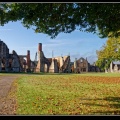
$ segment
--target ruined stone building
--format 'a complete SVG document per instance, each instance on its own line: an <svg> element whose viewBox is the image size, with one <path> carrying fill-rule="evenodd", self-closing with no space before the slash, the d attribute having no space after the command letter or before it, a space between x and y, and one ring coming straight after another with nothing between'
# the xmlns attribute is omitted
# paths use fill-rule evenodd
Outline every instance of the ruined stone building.
<svg viewBox="0 0 120 120"><path fill-rule="evenodd" d="M42 72L59 73L68 73L73 72L77 73L84 72L91 72L100 71L100 70L97 66L93 65L90 65L87 60L81 57L81 58L77 60L76 58L74 62L72 62L70 61L70 57L69 55L65 56L62 57L62 56L47 58L45 56L43 51L42 50L42 43L39 43L38 46L38 51L35 56L35 60L33 62L30 58L30 52L28 49L26 55L18 55L13 49L12 53L9 53L9 50L7 46L4 42L0 40L0 72ZM37 59L38 57L38 61Z"/></svg>
<svg viewBox="0 0 120 120"><path fill-rule="evenodd" d="M35 72L49 72L53 73L64 72L65 73L66 72L70 72L70 56L66 56L62 57L61 56L59 57L47 58L45 57L43 52L42 49L42 45L40 42L38 45L38 58L37 65L34 71Z"/></svg>
<svg viewBox="0 0 120 120"><path fill-rule="evenodd" d="M79 72L77 73L84 72L88 72L88 61L81 57L81 58L77 60L78 59L75 59L74 64L74 72Z"/></svg>
<svg viewBox="0 0 120 120"><path fill-rule="evenodd" d="M12 53L9 53L9 50L7 46L4 42L0 40L0 72L22 72L26 70L26 69L30 67L30 55L28 50L28 54L27 55L19 56L13 49ZM26 60L24 58L25 56L27 59L27 63Z"/></svg>
<svg viewBox="0 0 120 120"><path fill-rule="evenodd" d="M88 72L102 72L102 71L99 67L94 64L95 65L91 65L89 64Z"/></svg>
<svg viewBox="0 0 120 120"><path fill-rule="evenodd" d="M88 62L87 57L85 60L82 56L81 58L77 59L79 60L75 59L74 63L74 67L72 68L72 72L78 73L83 72L100 72L100 68L99 68L95 65L96 64L92 65Z"/></svg>
<svg viewBox="0 0 120 120"><path fill-rule="evenodd" d="M37 58L38 56L38 59L39 60L35 59L34 61L31 61L30 56L30 52L28 49L27 54L28 55L18 55L13 49L12 53L9 53L9 50L6 44L2 41L0 41L0 72L32 72L30 71L35 72L50 72L54 73L63 72L70 72L70 56L58 57L51 58L47 58L45 57L43 52L42 49L42 45L40 42L38 45L38 55L37 57L37 54L36 53L36 58Z"/></svg>
<svg viewBox="0 0 120 120"><path fill-rule="evenodd" d="M110 64L110 66L108 70L105 70L105 72L118 73L120 73L120 61L112 61Z"/></svg>

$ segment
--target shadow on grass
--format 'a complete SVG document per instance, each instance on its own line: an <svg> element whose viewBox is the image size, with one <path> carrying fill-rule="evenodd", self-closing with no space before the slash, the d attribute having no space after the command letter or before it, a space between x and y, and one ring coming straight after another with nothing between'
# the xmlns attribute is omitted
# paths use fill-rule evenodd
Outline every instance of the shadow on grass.
<svg viewBox="0 0 120 120"><path fill-rule="evenodd" d="M107 111L102 112L104 111L99 111L99 110L96 112L92 112L92 114L107 115L120 115L120 110L117 110L113 111L115 110Z"/></svg>
<svg viewBox="0 0 120 120"><path fill-rule="evenodd" d="M111 115L111 114L116 115L120 115L120 97L104 97L106 98L101 99L103 98L93 99L91 99L87 98L89 99L85 98L82 99L82 98L79 100L89 100L87 101L93 100L91 101L95 100L93 101L101 100L101 104L103 99L104 100L110 102L111 102L111 103L107 105L97 104L86 103L82 103L83 105L94 106L98 106L105 107L109 106L111 108L118 109L116 110L108 110L110 111L106 110L108 111L102 110L98 110L94 112L90 113L93 114L98 114Z"/></svg>

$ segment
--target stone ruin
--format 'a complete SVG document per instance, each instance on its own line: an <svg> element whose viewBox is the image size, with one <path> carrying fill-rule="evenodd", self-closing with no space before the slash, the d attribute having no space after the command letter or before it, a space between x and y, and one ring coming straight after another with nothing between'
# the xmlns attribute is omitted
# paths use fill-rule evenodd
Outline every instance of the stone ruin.
<svg viewBox="0 0 120 120"><path fill-rule="evenodd" d="M7 46L4 42L0 40L0 72L24 72L25 70L30 68L30 51L27 52L27 55L23 55L21 56L20 54L20 56L13 50L11 55L9 52L9 50ZM27 59L27 61L23 58L26 57Z"/></svg>
<svg viewBox="0 0 120 120"><path fill-rule="evenodd" d="M94 64L95 65L91 65L88 61L87 58L85 59L82 57L77 60L77 58L75 59L74 64L72 68L72 72L78 73L85 72L100 72L101 71L99 67Z"/></svg>
<svg viewBox="0 0 120 120"><path fill-rule="evenodd" d="M35 63L37 63L35 69L34 67L34 72L48 72L52 73L65 72L63 73L67 72L70 72L70 56L66 56L62 57L63 56L58 57L48 58L45 57L43 52L42 49L42 45L40 42L38 45L38 61Z"/></svg>
<svg viewBox="0 0 120 120"><path fill-rule="evenodd" d="M120 73L120 61L112 61L110 64L109 68L105 70L106 73L110 72L111 73Z"/></svg>
<svg viewBox="0 0 120 120"><path fill-rule="evenodd" d="M100 70L97 66L93 65L90 65L90 63L88 63L87 59L81 58L77 60L77 59L73 62L70 61L70 57L69 55L65 56L60 56L56 57L48 58L45 57L43 52L42 49L42 43L39 43L38 46L38 55L36 52L35 59L33 62L30 58L30 52L31 51L27 50L27 55L19 55L13 50L11 55L9 52L9 50L7 46L4 42L0 40L0 72L36 72L34 73L39 72L56 73L68 73L72 72L76 73L87 72L100 72ZM37 59L38 57L38 61Z"/></svg>
<svg viewBox="0 0 120 120"><path fill-rule="evenodd" d="M58 57L51 58L47 58L45 57L43 52L42 49L42 45L40 42L38 45L38 56L35 57L38 57L38 60L31 61L30 56L30 52L28 49L27 54L28 55L19 55L13 50L11 55L9 52L9 50L7 46L4 42L0 40L0 72L50 72L54 73L63 72L70 72L70 56Z"/></svg>

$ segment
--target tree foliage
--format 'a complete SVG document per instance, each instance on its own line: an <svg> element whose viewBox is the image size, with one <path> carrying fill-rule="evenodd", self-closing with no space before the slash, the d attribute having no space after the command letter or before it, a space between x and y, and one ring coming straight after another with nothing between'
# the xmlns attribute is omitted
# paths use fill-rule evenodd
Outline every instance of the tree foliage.
<svg viewBox="0 0 120 120"><path fill-rule="evenodd" d="M44 33L49 35L52 37L50 38L55 38L58 34L62 32L65 33L70 33L75 30L77 29L81 31L96 33L101 37L107 37L110 35L115 36L120 34L116 31L120 31L119 27L120 23L120 4L110 3L8 3L0 3L0 16L1 24L3 25L9 22L10 21L15 21L20 20L25 27L30 28L33 26L35 31L40 33Z"/></svg>
<svg viewBox="0 0 120 120"><path fill-rule="evenodd" d="M115 38L117 37L115 37L111 37L113 38L109 38L106 43L106 45L103 45L101 49L102 50L96 51L98 57L98 61L97 59L96 64L100 67L105 68L109 68L109 66L111 62L111 61L115 61L120 60L120 37Z"/></svg>

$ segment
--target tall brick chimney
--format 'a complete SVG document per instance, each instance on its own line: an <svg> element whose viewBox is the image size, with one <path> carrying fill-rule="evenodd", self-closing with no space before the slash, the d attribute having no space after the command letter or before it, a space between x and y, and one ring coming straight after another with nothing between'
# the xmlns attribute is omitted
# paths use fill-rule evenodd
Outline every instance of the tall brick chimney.
<svg viewBox="0 0 120 120"><path fill-rule="evenodd" d="M30 68L30 52L31 51L27 50L27 64L29 70Z"/></svg>
<svg viewBox="0 0 120 120"><path fill-rule="evenodd" d="M42 43L39 43L38 46L38 51L42 51Z"/></svg>

